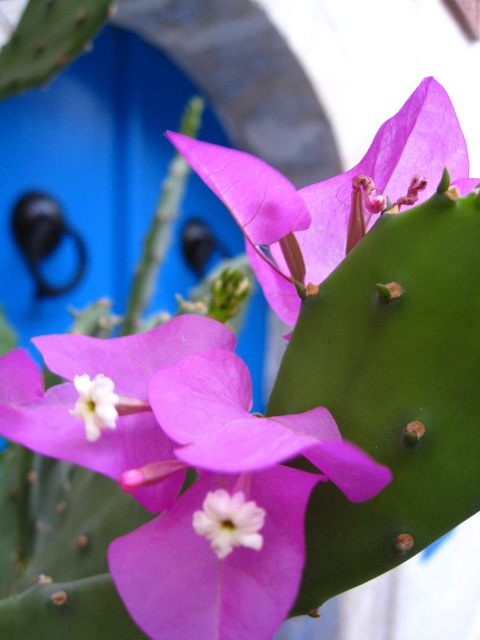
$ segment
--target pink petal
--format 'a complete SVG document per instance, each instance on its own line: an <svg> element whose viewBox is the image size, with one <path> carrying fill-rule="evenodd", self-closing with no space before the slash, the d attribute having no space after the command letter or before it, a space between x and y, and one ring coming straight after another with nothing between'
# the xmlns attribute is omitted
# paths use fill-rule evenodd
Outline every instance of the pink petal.
<svg viewBox="0 0 480 640"><path fill-rule="evenodd" d="M177 133L167 132L167 137L211 190L220 198L230 211L252 244L270 244L280 239L292 231L309 228L310 216L307 207L295 188L284 176L261 160L244 152L199 141Z"/></svg>
<svg viewBox="0 0 480 640"><path fill-rule="evenodd" d="M326 474L328 479L335 483L342 491L348 499L354 502L360 502L368 500L378 494L392 479L392 473L387 467L376 462L360 449L348 442L331 440L320 443L316 447L306 450L303 455Z"/></svg>
<svg viewBox="0 0 480 640"><path fill-rule="evenodd" d="M341 438L337 426L327 408L317 408L302 414L276 417L262 418L249 414L251 391L251 383L248 369L241 359L233 353L225 350L211 350L188 357L166 369L159 371L152 379L149 389L149 396L152 409L165 432L174 440L185 446L175 450L176 456L188 464L213 471L237 472L261 469L291 458L323 439Z"/></svg>
<svg viewBox="0 0 480 640"><path fill-rule="evenodd" d="M377 133L367 153L356 168L373 178L377 187L393 201L404 194L413 175L418 174L425 176L429 182L427 189L422 193L420 201L426 200L436 190L445 166L448 167L452 180L469 177L469 163L466 142L453 106L445 89L433 78L429 77L423 80L398 113L384 124Z"/></svg>
<svg viewBox="0 0 480 640"><path fill-rule="evenodd" d="M41 352L48 367L57 374L72 381L74 376L86 373L91 377L101 373L112 378L115 383L115 392L146 400L148 380L156 371L196 351L213 348L233 349L235 345L235 337L232 331L219 322L205 317L186 314L178 316L161 326L148 332L129 336L104 340L78 335L53 335L34 338L33 342Z"/></svg>
<svg viewBox="0 0 480 640"><path fill-rule="evenodd" d="M201 436L207 431L217 429L224 421L245 418L252 405L252 384L247 365L233 352L218 349L198 353L183 359L166 369L158 371L151 380L149 387L149 401L152 409L163 429L173 440L182 444L186 444Z"/></svg>
<svg viewBox="0 0 480 640"><path fill-rule="evenodd" d="M231 489L235 479L208 474L179 498L171 508L151 522L112 543L109 549L109 565L116 586L130 614L143 631L154 640L178 640L183 637L203 640L269 640L285 618L295 598L300 581L304 562L303 521L309 494L318 478L293 469L278 467L252 475L250 498L267 511L263 533L264 543L260 551L238 547L222 561L218 560L207 541L195 533L192 526L193 512L201 508L207 492L222 487Z"/></svg>
<svg viewBox="0 0 480 640"><path fill-rule="evenodd" d="M20 404L34 401L42 397L44 388L42 371L26 351L20 349L16 349L0 357L0 403L11 404Z"/></svg>
<svg viewBox="0 0 480 640"><path fill-rule="evenodd" d="M117 481L123 471L143 466L151 462L173 458L173 444L161 430L151 411L118 418L116 430L104 430L97 442L87 442L83 422L68 412L74 406L77 395L72 383L54 386L45 394L45 398L22 406L10 406L0 403L0 434L41 454L78 464L108 476ZM170 503L177 495L183 483L185 473L178 473L160 484L139 489L133 494L149 511L158 512ZM9 358L0 360L0 377L7 377L9 369Z"/></svg>
<svg viewBox="0 0 480 640"><path fill-rule="evenodd" d="M429 179L427 189L421 193L419 201L424 201L434 193L442 176L443 170L447 165L452 180L469 177L469 164L466 143L452 104L446 92L441 85L432 78L425 78L396 115L382 124L364 158L350 171L326 181L306 187L299 192L305 199L312 216L312 225L308 232L297 236L304 253L305 261L310 269L308 277L316 284L321 282L345 256L345 245L351 198L351 181L353 177L363 174L373 178L378 191L389 197L392 202L406 194L411 178L417 173ZM372 216L369 225L379 216Z"/></svg>
<svg viewBox="0 0 480 640"><path fill-rule="evenodd" d="M406 194L410 181L414 174L424 175L429 180L427 189L420 194L420 201L427 199L436 189L446 165L449 169L452 181L469 178L469 164L466 143L453 107L447 94L441 85L432 78L425 78L398 113L382 125L363 159L349 171L325 181L303 188L299 192L306 202L312 218L312 224L308 230L295 232L296 237L301 248L306 266L306 283L320 284L345 257L346 240L351 200L351 182L353 177L364 174L372 178L378 190L388 196L392 202ZM298 313L299 305L279 279L267 276L265 266L256 261L253 266L267 298L276 312L289 324L294 325ZM367 223L369 229L377 217L372 215Z"/></svg>
<svg viewBox="0 0 480 640"><path fill-rule="evenodd" d="M461 196L464 196L468 194L480 185L480 180L477 178L465 178L463 179L459 179L451 182L452 185L457 187Z"/></svg>
<svg viewBox="0 0 480 640"><path fill-rule="evenodd" d="M340 437L335 422L327 409L320 407L301 414L267 418L260 418L250 415L237 419L224 418L222 423L200 435L190 444L175 450L176 456L188 464L213 471L234 473L264 469L277 463L294 458L319 442L318 435L308 432L310 426L316 426L320 432L330 433L334 431L336 436Z"/></svg>

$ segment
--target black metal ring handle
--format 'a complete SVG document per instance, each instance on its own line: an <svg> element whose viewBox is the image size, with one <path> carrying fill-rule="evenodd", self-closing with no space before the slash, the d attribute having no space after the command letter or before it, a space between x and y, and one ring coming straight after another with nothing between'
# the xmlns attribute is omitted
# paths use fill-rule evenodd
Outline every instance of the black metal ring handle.
<svg viewBox="0 0 480 640"><path fill-rule="evenodd" d="M37 286L36 294L40 297L47 296L56 296L66 293L76 286L83 276L86 265L86 251L84 243L80 235L65 222L63 213L58 202L45 192L33 191L24 194L16 203L14 207L12 225L15 238L26 260ZM77 255L77 268L72 278L66 283L59 285L53 285L47 282L40 270L40 262L55 250L65 236L69 236L73 241Z"/></svg>
<svg viewBox="0 0 480 640"><path fill-rule="evenodd" d="M213 233L209 226L198 217L191 217L183 226L181 237L181 245L184 258L188 265L198 277L202 277L206 266L215 249L224 258L231 257L231 253L220 241Z"/></svg>

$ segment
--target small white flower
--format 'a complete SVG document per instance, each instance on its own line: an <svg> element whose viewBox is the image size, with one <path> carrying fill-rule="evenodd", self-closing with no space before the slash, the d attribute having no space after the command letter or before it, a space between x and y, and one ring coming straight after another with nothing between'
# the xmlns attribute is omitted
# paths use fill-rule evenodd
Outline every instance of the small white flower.
<svg viewBox="0 0 480 640"><path fill-rule="evenodd" d="M258 507L254 501L245 501L245 494L240 491L231 496L224 488L208 493L203 504L203 511L196 511L193 516L193 526L196 533L203 536L211 542L211 547L220 559L224 558L237 546L243 546L258 550L262 549L263 541L263 536L258 533L263 527L266 513L264 509Z"/></svg>
<svg viewBox="0 0 480 640"><path fill-rule="evenodd" d="M114 429L116 425L116 420L118 413L115 406L119 401L118 395L114 393L114 384L112 380L102 374L97 374L93 380L86 374L74 376L74 385L79 394L79 397L71 414L83 420L85 424L87 440L93 442L97 440L101 433L101 428L107 428Z"/></svg>

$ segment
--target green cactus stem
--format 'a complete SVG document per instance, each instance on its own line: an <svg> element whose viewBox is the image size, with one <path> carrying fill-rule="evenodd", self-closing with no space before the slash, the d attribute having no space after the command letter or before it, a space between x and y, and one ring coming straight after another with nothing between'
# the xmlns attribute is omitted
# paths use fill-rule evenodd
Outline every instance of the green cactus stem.
<svg viewBox="0 0 480 640"><path fill-rule="evenodd" d="M0 356L6 353L15 347L17 341L17 337L15 332L7 322L4 315L3 311L0 306Z"/></svg>
<svg viewBox="0 0 480 640"><path fill-rule="evenodd" d="M104 298L97 301L80 311L72 309L70 311L74 318L74 322L70 329L70 333L90 336L105 339L110 337L114 329L121 321L120 317L112 313L111 309L112 305L110 300Z"/></svg>
<svg viewBox="0 0 480 640"><path fill-rule="evenodd" d="M15 559L21 570L32 552L33 542L35 531L35 523L30 510L30 503L31 493L34 477L33 467L34 453L30 450L19 447L19 462L17 471L18 475L16 492L9 496L16 501L17 546L16 549Z"/></svg>
<svg viewBox="0 0 480 640"><path fill-rule="evenodd" d="M480 391L480 202L474 193L462 198L453 198L447 184L442 184L442 191L423 204L398 215L384 215L321 286L318 293L303 299L300 316L283 360L267 413L273 415L302 412L317 406L326 406L335 417L343 437L366 450L372 457L391 468L394 480L376 498L364 503L350 503L332 483L319 483L313 492L306 518L307 553L302 586L293 614L306 613L329 598L389 570L421 550L480 509ZM377 283L401 283L402 294L393 300ZM407 548L401 535L408 533L414 545Z"/></svg>
<svg viewBox="0 0 480 640"><path fill-rule="evenodd" d="M108 571L106 552L109 544L113 539L148 521L152 517L129 495L124 494L112 480L73 465L34 454L18 445L11 445L1 457L2 473L0 480L0 504L3 518L0 530L0 548L2 560L0 567L0 598L21 593L44 574L59 582L86 578Z"/></svg>
<svg viewBox="0 0 480 640"><path fill-rule="evenodd" d="M80 54L85 51L94 35L110 16L113 9L112 0L30 0L20 21L10 40L0 51L0 99L30 88L45 85L49 79L63 69Z"/></svg>
<svg viewBox="0 0 480 640"><path fill-rule="evenodd" d="M181 155L177 151L170 164L167 176L162 186L160 197L152 224L144 243L143 254L136 269L121 335L128 335L143 331L142 316L154 291L159 269L171 241L172 226L177 217L181 200L185 191L186 181L191 171L189 166ZM180 126L181 133L194 137L198 131L204 106L203 100L195 96L188 104Z"/></svg>

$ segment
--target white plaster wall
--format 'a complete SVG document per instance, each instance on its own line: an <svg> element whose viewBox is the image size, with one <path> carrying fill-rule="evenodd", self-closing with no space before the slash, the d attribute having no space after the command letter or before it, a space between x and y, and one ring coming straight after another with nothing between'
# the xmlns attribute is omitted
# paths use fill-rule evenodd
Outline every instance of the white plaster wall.
<svg viewBox="0 0 480 640"><path fill-rule="evenodd" d="M29 0L4 0L0 2L0 48L9 40L11 35L15 29L22 15L28 1Z"/></svg>
<svg viewBox="0 0 480 640"><path fill-rule="evenodd" d="M301 62L314 87L331 123L345 170L355 165L364 154L380 125L397 111L423 78L432 75L446 88L455 107L469 147L472 176L480 177L480 43L469 40L442 0L294 0L257 0L283 35ZM430 556L420 554L397 569L335 598L322 607L320 620L298 618L285 623L276 640L436 640L480 640L480 596L478 535L480 520L479 514L462 525Z"/></svg>
<svg viewBox="0 0 480 640"><path fill-rule="evenodd" d="M432 75L446 88L455 107L469 147L472 175L480 177L480 43L469 40L442 0L294 0L257 0L270 16L302 63L329 117L337 139L344 168L350 168L362 157L381 123L396 112L423 78Z"/></svg>

